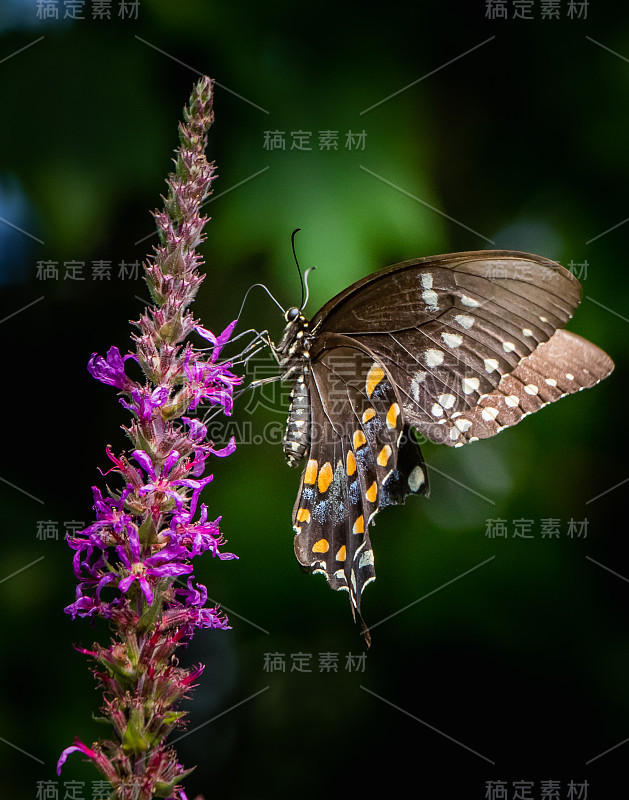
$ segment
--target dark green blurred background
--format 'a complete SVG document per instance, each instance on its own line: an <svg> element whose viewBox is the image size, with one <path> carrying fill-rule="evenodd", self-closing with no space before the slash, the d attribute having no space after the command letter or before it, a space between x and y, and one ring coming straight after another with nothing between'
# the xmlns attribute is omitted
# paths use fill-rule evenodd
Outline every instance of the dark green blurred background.
<svg viewBox="0 0 629 800"><path fill-rule="evenodd" d="M140 1L137 20L118 18L119 3L111 4L112 19L90 20L95 4L85 3L82 20L38 19L37 0L5 0L0 11L0 317L3 321L4 453L0 489L2 505L0 767L2 797L36 800L39 781L52 781L62 798L71 780L90 799L95 771L74 755L58 780L55 759L76 734L89 743L103 733L92 717L99 705L86 659L72 648L108 635L62 613L75 596L70 552L62 540L66 523L91 521L91 484L103 485L104 445L125 446L120 426L128 420L113 391L89 378L85 366L91 352L128 346L129 319L137 319L146 292L142 282L117 278L117 265L142 259L151 246L152 217L169 170L181 112L198 72L218 80L209 154L219 168L204 252L208 275L194 310L206 326L219 332L236 316L247 286L263 281L285 306L299 302L299 285L290 250L290 232L299 225L298 250L303 267L312 265L310 314L344 286L379 267L415 256L493 246L532 251L574 266L587 296L569 327L606 348L616 362L616 373L599 387L558 403L497 438L459 450L426 446L433 496L381 514L372 535L379 578L365 593L363 611L370 624L405 610L376 628L363 674L345 670L345 656L362 652L345 595L330 592L322 578L303 576L292 553L291 511L300 476L286 467L278 443L243 444L232 458L214 463L215 478L204 498L241 561L202 563L198 575L230 612L233 631L200 633L182 659L208 664L189 710L192 733L178 744L184 764L199 766L188 782L189 797L362 797L384 779L392 788L410 783L416 796L484 799L488 781L506 781L506 797L517 797L515 779L532 782L530 797L541 800L543 781L558 781L558 798L569 798L568 782L589 782L588 798L609 797L623 774L629 744L601 754L629 738L627 483L593 500L627 478L628 231L629 203L629 12L619 4L592 1L585 19L570 19L568 0L557 3L560 19L543 18L543 2L531 3L531 20L512 18L525 3L506 2L509 19L488 19L485 1L378 5ZM251 409L244 397L233 418L250 440L282 425L286 410ZM280 335L283 319L266 295L253 292L241 323ZM266 653L285 654L286 672L265 672ZM486 537L487 519L505 519L509 537ZM324 653L339 654L338 673L320 672L317 660ZM311 132L310 151L291 149L291 131ZM338 150L320 150L319 131L339 131ZM285 131L285 150L264 149L268 131ZM112 262L111 281L92 280L91 264ZM58 262L60 278L38 279L37 263ZM310 654L312 673L291 671L294 653ZM588 518L587 538L568 537L568 522ZM58 525L59 539L37 540L42 520ZM366 133L364 150L345 147L346 132ZM542 538L542 521L558 520L560 538ZM530 520L533 539L513 537L517 520ZM84 280L63 279L70 262L84 265Z"/></svg>

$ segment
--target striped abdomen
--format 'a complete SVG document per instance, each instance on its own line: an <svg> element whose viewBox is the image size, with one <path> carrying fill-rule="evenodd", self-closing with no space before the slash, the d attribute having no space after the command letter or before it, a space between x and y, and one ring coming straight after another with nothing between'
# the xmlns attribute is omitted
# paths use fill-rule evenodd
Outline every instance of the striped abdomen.
<svg viewBox="0 0 629 800"><path fill-rule="evenodd" d="M283 441L283 447L286 460L289 466L297 466L305 454L309 446L310 410L309 392L305 384L304 375L302 372L296 380L292 392L286 429Z"/></svg>

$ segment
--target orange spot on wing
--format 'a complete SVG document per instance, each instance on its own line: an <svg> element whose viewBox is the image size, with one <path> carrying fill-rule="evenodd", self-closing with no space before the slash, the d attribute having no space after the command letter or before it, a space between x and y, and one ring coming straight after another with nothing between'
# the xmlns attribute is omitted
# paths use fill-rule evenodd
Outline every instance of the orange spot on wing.
<svg viewBox="0 0 629 800"><path fill-rule="evenodd" d="M387 443L382 449L378 455L377 460L378 464L383 467L387 465L388 461L391 456L392 452L392 448Z"/></svg>
<svg viewBox="0 0 629 800"><path fill-rule="evenodd" d="M304 475L304 484L314 484L316 479L318 468L318 462L314 459L310 459L307 464L306 469Z"/></svg>
<svg viewBox="0 0 629 800"><path fill-rule="evenodd" d="M344 544L339 550L336 556L336 560L341 561L345 561L346 557L346 547Z"/></svg>
<svg viewBox="0 0 629 800"><path fill-rule="evenodd" d="M366 438L364 434L361 430L356 430L353 435L353 444L355 451L366 444Z"/></svg>
<svg viewBox="0 0 629 800"><path fill-rule="evenodd" d="M363 412L362 419L363 424L365 424L369 422L376 414L375 409L371 407L369 407Z"/></svg>
<svg viewBox="0 0 629 800"><path fill-rule="evenodd" d="M310 522L311 516L310 511L306 508L299 508L297 514L297 522Z"/></svg>
<svg viewBox="0 0 629 800"><path fill-rule="evenodd" d="M312 552L322 553L326 553L329 549L329 543L327 539L323 538L315 542L312 548Z"/></svg>
<svg viewBox="0 0 629 800"><path fill-rule="evenodd" d="M364 533L364 518L361 514L354 523L353 528L353 533L355 534Z"/></svg>
<svg viewBox="0 0 629 800"><path fill-rule="evenodd" d="M321 468L318 475L318 488L321 493L325 493L329 487L332 481L333 477L333 473L332 468L330 462L326 462Z"/></svg>
<svg viewBox="0 0 629 800"><path fill-rule="evenodd" d="M366 382L366 389L367 395L370 399L378 384L383 379L385 374L381 366L374 362L367 375Z"/></svg>
<svg viewBox="0 0 629 800"><path fill-rule="evenodd" d="M370 503L374 503L377 497L377 483L374 481L367 491L366 496Z"/></svg>
<svg viewBox="0 0 629 800"><path fill-rule="evenodd" d="M393 403L390 408L387 414L386 418L387 426L391 429L395 428L397 423L397 418L400 412L399 404Z"/></svg>
<svg viewBox="0 0 629 800"><path fill-rule="evenodd" d="M346 471L348 476L352 476L356 471L356 462L354 454L350 449L347 454L346 467Z"/></svg>

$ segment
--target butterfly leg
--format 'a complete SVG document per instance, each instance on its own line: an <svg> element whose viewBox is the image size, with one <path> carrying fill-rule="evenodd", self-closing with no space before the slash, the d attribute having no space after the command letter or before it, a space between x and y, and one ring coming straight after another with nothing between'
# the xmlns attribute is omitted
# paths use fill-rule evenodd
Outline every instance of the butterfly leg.
<svg viewBox="0 0 629 800"><path fill-rule="evenodd" d="M229 343L231 343L236 341L247 335L254 334L253 338L237 356L235 356L235 359L243 359L244 364L251 356L251 351L259 352L259 347L272 347L268 331L258 331L255 329L249 329L232 338ZM250 354L246 360L242 358L248 354Z"/></svg>
<svg viewBox="0 0 629 800"><path fill-rule="evenodd" d="M251 382L249 385L242 390L243 391L250 389L258 388L258 387L281 380L282 376L276 375L278 376L273 376Z"/></svg>

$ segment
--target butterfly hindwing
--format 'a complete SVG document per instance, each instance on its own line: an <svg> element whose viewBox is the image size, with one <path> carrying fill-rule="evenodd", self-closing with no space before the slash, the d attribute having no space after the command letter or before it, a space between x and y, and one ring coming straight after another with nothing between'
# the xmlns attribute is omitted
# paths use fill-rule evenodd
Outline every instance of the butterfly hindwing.
<svg viewBox="0 0 629 800"><path fill-rule="evenodd" d="M479 397L478 405L456 419L451 417L441 431L441 440L448 444L461 444L478 439L491 437L505 428L515 425L524 418L547 405L575 392L591 387L611 373L614 364L604 351L576 334L560 329L547 341L543 343L508 374L502 376L499 384L495 390ZM425 430L427 436L437 440L438 433ZM460 429L458 434L451 433L456 426Z"/></svg>
<svg viewBox="0 0 629 800"><path fill-rule="evenodd" d="M389 375L369 352L331 338L320 358L314 360L307 380L311 407L310 450L294 512L295 551L300 563L314 572L323 572L332 588L349 591L353 609L359 612L362 590L375 576L368 524L383 506L403 502L406 494L427 492L426 471L418 445L403 424L399 398Z"/></svg>

